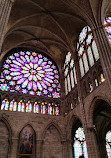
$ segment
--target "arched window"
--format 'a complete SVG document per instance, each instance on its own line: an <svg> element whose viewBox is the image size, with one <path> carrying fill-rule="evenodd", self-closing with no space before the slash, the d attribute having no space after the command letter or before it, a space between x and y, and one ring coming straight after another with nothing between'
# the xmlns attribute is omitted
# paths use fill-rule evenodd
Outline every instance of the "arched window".
<svg viewBox="0 0 111 158"><path fill-rule="evenodd" d="M17 109L17 102L13 100L10 102L10 105L9 110L12 111L16 111Z"/></svg>
<svg viewBox="0 0 111 158"><path fill-rule="evenodd" d="M111 43L111 17L106 17L104 21L104 24L107 35L110 45Z"/></svg>
<svg viewBox="0 0 111 158"><path fill-rule="evenodd" d="M78 157L83 155L85 157L83 158L88 158L87 149L85 138L84 131L82 127L80 127L76 130L75 134L74 139L73 149L74 147L74 158L80 158Z"/></svg>
<svg viewBox="0 0 111 158"><path fill-rule="evenodd" d="M22 51L16 52L15 50L15 52L7 57L3 65L2 71L0 75L0 90L5 91L16 92L20 92L26 94L36 95L43 96L47 97L60 98L60 90L59 73L57 67L53 61L47 57L39 53L37 53L29 51Z"/></svg>
<svg viewBox="0 0 111 158"><path fill-rule="evenodd" d="M64 65L64 69L65 83L65 92L67 96L68 92L70 92L73 87L74 89L74 87L77 83L76 74L74 62L71 56L71 54L69 51L66 55L66 57Z"/></svg>
<svg viewBox="0 0 111 158"><path fill-rule="evenodd" d="M2 102L1 106L1 110L8 110L9 108L9 103L8 99L4 99Z"/></svg>
<svg viewBox="0 0 111 158"><path fill-rule="evenodd" d="M79 61L81 76L82 77L87 73L90 68L91 67L93 66L95 62L99 59L99 56L96 44L94 40L94 38L91 30L89 26L85 26L82 30L80 34L79 33L79 37L77 45L77 49L78 53Z"/></svg>
<svg viewBox="0 0 111 158"><path fill-rule="evenodd" d="M106 149L108 157L109 158L111 157L111 130L107 132L106 137Z"/></svg>
<svg viewBox="0 0 111 158"><path fill-rule="evenodd" d="M18 111L23 112L24 112L25 104L22 100L18 103Z"/></svg>

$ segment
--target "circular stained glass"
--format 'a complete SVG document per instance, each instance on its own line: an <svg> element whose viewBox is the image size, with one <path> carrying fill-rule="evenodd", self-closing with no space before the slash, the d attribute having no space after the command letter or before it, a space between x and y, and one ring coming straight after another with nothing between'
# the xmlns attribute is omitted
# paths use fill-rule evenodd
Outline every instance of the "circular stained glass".
<svg viewBox="0 0 111 158"><path fill-rule="evenodd" d="M34 95L36 94L40 96L44 96L48 97L59 98L60 96L60 91L59 74L56 66L49 58L44 56L41 54L33 52L25 51L21 51L19 52L11 54L13 55L8 56L3 66L0 78L0 89L4 91L4 87L6 87L6 90L10 90L12 92L17 92L28 93Z"/></svg>

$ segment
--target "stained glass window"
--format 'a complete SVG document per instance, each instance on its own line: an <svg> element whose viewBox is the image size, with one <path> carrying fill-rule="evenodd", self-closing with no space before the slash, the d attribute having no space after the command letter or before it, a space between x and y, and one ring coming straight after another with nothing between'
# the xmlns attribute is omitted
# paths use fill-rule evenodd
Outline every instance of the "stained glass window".
<svg viewBox="0 0 111 158"><path fill-rule="evenodd" d="M67 96L68 92L70 92L72 88L75 88L73 87L77 84L76 73L75 68L74 61L71 56L71 54L69 51L66 55L64 66L64 70L65 82L65 92Z"/></svg>
<svg viewBox="0 0 111 158"><path fill-rule="evenodd" d="M34 108L34 113L39 113L39 104L36 102L35 101Z"/></svg>
<svg viewBox="0 0 111 158"><path fill-rule="evenodd" d="M83 77L94 64L99 58L99 56L96 44L93 37L91 30L89 26L85 26L82 30L79 35L78 43L77 44L77 48L79 60L80 71L81 73L81 77Z"/></svg>
<svg viewBox="0 0 111 158"><path fill-rule="evenodd" d="M26 104L26 112L31 112L32 110L32 105L29 100Z"/></svg>
<svg viewBox="0 0 111 158"><path fill-rule="evenodd" d="M84 155L85 158L88 158L87 149L85 138L84 131L82 127L80 127L76 130L75 134L74 139L73 149L74 147L74 158L79 158L79 156Z"/></svg>
<svg viewBox="0 0 111 158"><path fill-rule="evenodd" d="M110 45L111 43L111 17L106 17L104 21L105 28Z"/></svg>
<svg viewBox="0 0 111 158"><path fill-rule="evenodd" d="M1 106L1 110L8 110L9 108L9 101L6 99L5 98L2 102Z"/></svg>
<svg viewBox="0 0 111 158"><path fill-rule="evenodd" d="M17 111L22 112L31 112L44 114L55 115L59 115L60 113L60 107L58 103L54 103L52 102L53 103L42 102L38 101L40 102L35 101L37 102L31 103L34 101L25 101L21 100L18 102L13 99L14 100L9 101L8 99L4 99L2 102L1 106L1 110Z"/></svg>
<svg viewBox="0 0 111 158"><path fill-rule="evenodd" d="M26 94L36 95L43 96L47 97L60 98L60 90L59 73L57 67L54 62L53 62L47 57L39 53L37 53L29 51L20 51L12 54L7 57L3 65L2 71L0 75L0 90L4 91L19 92Z"/></svg>
<svg viewBox="0 0 111 158"><path fill-rule="evenodd" d="M111 156L111 130L107 132L106 137L106 147L108 158L110 158Z"/></svg>
<svg viewBox="0 0 111 158"><path fill-rule="evenodd" d="M25 105L23 101L21 100L18 104L18 111L24 112L24 107Z"/></svg>

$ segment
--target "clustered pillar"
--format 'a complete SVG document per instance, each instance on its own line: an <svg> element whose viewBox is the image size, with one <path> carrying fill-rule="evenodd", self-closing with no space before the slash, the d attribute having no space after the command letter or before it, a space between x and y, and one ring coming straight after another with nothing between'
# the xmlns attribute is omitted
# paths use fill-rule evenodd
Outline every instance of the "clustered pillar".
<svg viewBox="0 0 111 158"><path fill-rule="evenodd" d="M12 6L14 2L14 0L0 0L0 53L1 51L2 45L5 33L7 24L9 19L10 14Z"/></svg>
<svg viewBox="0 0 111 158"><path fill-rule="evenodd" d="M111 47L108 40L107 36L104 29L104 26L99 26L101 27L96 27L93 31L94 36L98 47L100 57L101 63L103 70L103 71L105 75L105 77L109 83L109 86L111 86L111 72L110 74L111 70Z"/></svg>

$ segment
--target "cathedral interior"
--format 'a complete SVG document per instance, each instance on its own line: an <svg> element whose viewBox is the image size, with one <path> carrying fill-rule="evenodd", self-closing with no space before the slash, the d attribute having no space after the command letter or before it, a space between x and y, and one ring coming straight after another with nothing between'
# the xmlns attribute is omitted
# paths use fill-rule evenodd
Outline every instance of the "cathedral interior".
<svg viewBox="0 0 111 158"><path fill-rule="evenodd" d="M111 158L111 1L109 0L0 0L0 158L83 158Z"/></svg>

